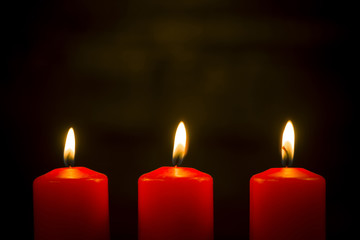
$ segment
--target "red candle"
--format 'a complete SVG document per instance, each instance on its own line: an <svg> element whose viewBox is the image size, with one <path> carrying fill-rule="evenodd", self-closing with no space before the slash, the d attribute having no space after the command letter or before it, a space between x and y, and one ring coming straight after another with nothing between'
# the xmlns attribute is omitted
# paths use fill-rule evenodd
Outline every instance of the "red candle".
<svg viewBox="0 0 360 240"><path fill-rule="evenodd" d="M302 168L290 168L293 159L294 151L294 131L291 122L289 121L284 131L282 148L283 164L287 167L281 168L272 168L253 176L250 180L250 240L325 240L325 179L319 175Z"/></svg>
<svg viewBox="0 0 360 240"><path fill-rule="evenodd" d="M34 216L34 232L35 240L110 240L109 227L108 194L108 178L103 174L84 167L72 167L73 163L75 150L75 140L72 127L68 134L64 154L65 163L68 167L55 169L35 179L33 184Z"/></svg>
<svg viewBox="0 0 360 240"><path fill-rule="evenodd" d="M139 240L209 240L213 239L213 180L210 175L192 168L178 167L182 160L186 152L186 136L185 127L181 121L176 134L173 156L174 167L162 167L141 176L138 181L138 214Z"/></svg>

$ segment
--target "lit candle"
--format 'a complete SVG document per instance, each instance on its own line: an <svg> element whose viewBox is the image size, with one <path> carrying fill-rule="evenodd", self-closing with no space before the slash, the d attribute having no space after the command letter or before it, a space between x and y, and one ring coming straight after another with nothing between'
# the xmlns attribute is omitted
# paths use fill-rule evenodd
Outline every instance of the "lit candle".
<svg viewBox="0 0 360 240"><path fill-rule="evenodd" d="M64 153L65 168L57 168L35 179L33 183L34 225L34 232L35 240L110 240L109 227L108 194L108 180L106 175L89 169L84 167L74 167L75 147L75 138L73 129L71 128L68 133L65 146Z"/></svg>
<svg viewBox="0 0 360 240"><path fill-rule="evenodd" d="M294 129L290 120L286 126L283 134L282 145L282 154L283 168L272 168L253 176L250 180L250 240L325 240L325 179L319 175L302 168L290 168L294 155L295 138Z"/></svg>
<svg viewBox="0 0 360 240"><path fill-rule="evenodd" d="M186 131L183 122L181 122L176 132L173 154L173 167L162 167L141 176L138 181L138 214L139 240L209 240L213 239L213 180L211 176L207 174L192 168L183 167L179 167L186 153L187 148L186 141Z"/></svg>

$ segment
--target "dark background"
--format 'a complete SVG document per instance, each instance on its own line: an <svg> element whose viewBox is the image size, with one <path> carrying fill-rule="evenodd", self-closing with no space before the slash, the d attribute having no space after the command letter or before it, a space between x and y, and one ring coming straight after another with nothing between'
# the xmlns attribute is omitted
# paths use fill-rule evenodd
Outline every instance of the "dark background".
<svg viewBox="0 0 360 240"><path fill-rule="evenodd" d="M302 167L322 175L327 179L327 239L346 239L350 234L349 226L354 206L352 202L355 182L351 178L350 170L356 161L355 142L350 139L355 133L355 96L357 92L354 53L355 46L352 42L352 31L358 30L350 1L297 0L293 1L239 0L184 0L175 3L167 0L99 1L78 0L36 1L11 1L3 5L2 37L5 62L1 83L2 185L5 189L3 209L11 212L4 216L6 229L14 239L32 239L33 232L32 211L32 181L38 176L63 165L62 154L68 127L74 126L77 143L75 165L84 166L106 174L109 179L110 215L112 239L137 239L137 180L140 175L165 165L170 165L174 134L179 120L185 121L190 139L189 151L182 166L193 167L212 175L214 179L215 239L248 239L249 197L248 183L251 176L268 168L281 166L280 145L282 132L288 118L294 121L296 135L295 160L293 166Z"/></svg>

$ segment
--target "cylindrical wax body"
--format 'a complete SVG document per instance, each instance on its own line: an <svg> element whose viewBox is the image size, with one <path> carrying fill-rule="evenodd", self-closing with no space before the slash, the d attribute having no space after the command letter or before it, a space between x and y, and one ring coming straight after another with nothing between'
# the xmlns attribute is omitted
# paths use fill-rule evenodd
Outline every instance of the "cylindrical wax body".
<svg viewBox="0 0 360 240"><path fill-rule="evenodd" d="M255 175L250 179L250 240L325 240L325 179L321 176L302 168L271 168L271 169Z"/></svg>
<svg viewBox="0 0 360 240"><path fill-rule="evenodd" d="M110 240L109 225L108 194L108 181L107 176L84 167L70 167L68 168L57 168L35 179L33 183L34 217L34 230L35 240Z"/></svg>
<svg viewBox="0 0 360 240"><path fill-rule="evenodd" d="M142 175L138 181L138 188L139 240L213 240L213 180L211 176L192 168L176 167L162 167L149 173Z"/></svg>

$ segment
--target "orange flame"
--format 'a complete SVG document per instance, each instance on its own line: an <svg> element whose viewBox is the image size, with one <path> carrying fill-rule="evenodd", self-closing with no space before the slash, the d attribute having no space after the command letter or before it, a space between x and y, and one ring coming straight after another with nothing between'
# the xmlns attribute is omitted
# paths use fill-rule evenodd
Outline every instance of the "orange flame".
<svg viewBox="0 0 360 240"><path fill-rule="evenodd" d="M72 128L70 128L68 132L65 144L64 151L64 161L66 166L72 166L74 165L75 151L75 140L74 129Z"/></svg>
<svg viewBox="0 0 360 240"><path fill-rule="evenodd" d="M284 166L289 166L292 164L294 156L295 136L294 128L292 122L289 120L287 123L283 133L282 142L282 161Z"/></svg>
<svg viewBox="0 0 360 240"><path fill-rule="evenodd" d="M180 165L187 152L187 144L186 137L187 139L186 132L186 131L184 123L181 121L178 126L177 129L175 136L173 154L173 164L176 165Z"/></svg>

